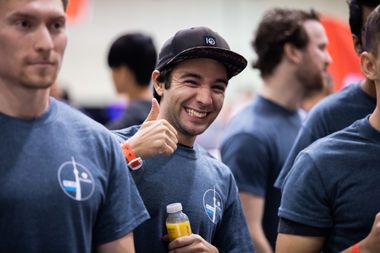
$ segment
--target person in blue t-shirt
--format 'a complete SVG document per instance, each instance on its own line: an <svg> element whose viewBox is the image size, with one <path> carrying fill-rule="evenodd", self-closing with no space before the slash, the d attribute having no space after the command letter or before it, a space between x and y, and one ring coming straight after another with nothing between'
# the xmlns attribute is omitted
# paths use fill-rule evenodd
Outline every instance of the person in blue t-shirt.
<svg viewBox="0 0 380 253"><path fill-rule="evenodd" d="M283 193L281 205L279 211L280 220L277 247L279 253L339 252L343 250L349 252L379 252L379 244L373 236L377 231L373 224L374 216L377 226L380 207L380 189L379 185L380 177L379 168L380 158L380 106L378 102L371 115L355 122L346 128L317 141L304 150L298 155L283 187ZM363 34L363 51L361 55L361 64L364 76L375 83L377 98L380 98L380 5L369 15Z"/></svg>
<svg viewBox="0 0 380 253"><path fill-rule="evenodd" d="M151 74L155 67L157 59L157 54L155 46L151 37L142 33L127 33L117 38L112 44L108 53L107 62L112 74L113 83L118 94L123 95L127 102L127 107L122 116L107 123L106 126L108 129L115 130L124 128L143 123L149 112L151 107L151 100L153 96L151 90Z"/></svg>
<svg viewBox="0 0 380 253"><path fill-rule="evenodd" d="M0 252L19 252L38 253L43 252L66 253L115 253L134 252L133 230L149 217L132 178L126 169L127 165L116 138L107 129L65 104L49 96L50 89L57 77L62 61L67 42L67 34L65 29L67 0L14 0L12 1L0 1L0 169Z"/></svg>
<svg viewBox="0 0 380 253"><path fill-rule="evenodd" d="M376 105L376 93L374 85L370 80L365 79L359 84L354 84L347 87L341 91L331 95L322 101L311 110L304 121L291 150L281 171L275 183L275 187L281 188L299 152L318 139L340 130L352 124L355 120L363 118L372 112ZM349 0L349 22L356 52L360 54L362 50L362 39L361 37L363 22L365 22L369 14L380 2L380 0Z"/></svg>
<svg viewBox="0 0 380 253"><path fill-rule="evenodd" d="M164 44L159 54L158 65L152 75L155 97L159 102L158 122L168 128L168 140L158 141L163 145L156 148L161 155L143 154L136 147L132 140L140 133L140 138L147 140L140 132L146 128L146 122L140 126L136 126L114 132L124 141L123 148L137 186L151 217L134 231L134 238L137 251L150 253L183 252L254 252L242 211L234 178L228 167L210 155L195 142L196 137L207 129L220 112L224 101L225 92L229 79L241 72L246 66L247 62L244 57L230 50L226 41L217 33L206 27L194 27L179 31ZM170 243L162 239L167 233L165 226L166 206L174 202L181 202L184 211L189 217L193 234L176 239ZM154 137L143 146L148 149L157 143ZM157 101L153 100L153 108L158 109ZM173 130L164 124L172 125Z"/></svg>
<svg viewBox="0 0 380 253"><path fill-rule="evenodd" d="M278 220L277 212L280 204L281 192L277 189L273 185L301 126L301 118L299 112L299 106L304 95L309 92L322 89L324 85L324 79L327 74L327 66L331 62L331 58L326 48L328 40L323 27L319 20L318 15L314 12L308 12L296 9L284 9L276 8L267 12L259 25L252 44L258 56L255 67L260 70L264 84L262 89L254 101L239 113L228 123L221 146L221 156L224 163L232 169L238 185L243 208L253 242L258 252L274 252Z"/></svg>

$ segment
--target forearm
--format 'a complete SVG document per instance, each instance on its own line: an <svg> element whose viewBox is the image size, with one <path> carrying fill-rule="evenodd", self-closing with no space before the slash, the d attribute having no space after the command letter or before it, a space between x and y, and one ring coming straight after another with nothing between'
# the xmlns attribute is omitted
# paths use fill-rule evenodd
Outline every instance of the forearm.
<svg viewBox="0 0 380 253"><path fill-rule="evenodd" d="M273 253L273 250L270 244L265 235L261 225L258 225L260 226L256 228L250 227L249 229L250 235L254 245L256 252L257 253Z"/></svg>

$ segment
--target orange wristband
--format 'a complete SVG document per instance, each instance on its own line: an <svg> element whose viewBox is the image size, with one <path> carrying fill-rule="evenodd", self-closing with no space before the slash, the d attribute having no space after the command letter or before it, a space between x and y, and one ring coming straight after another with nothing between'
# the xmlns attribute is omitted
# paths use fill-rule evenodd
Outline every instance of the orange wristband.
<svg viewBox="0 0 380 253"><path fill-rule="evenodd" d="M352 253L360 253L359 244L360 243L357 243L351 247L352 251Z"/></svg>
<svg viewBox="0 0 380 253"><path fill-rule="evenodd" d="M136 155L134 151L132 149L130 145L126 140L125 142L121 144L121 148L126 160L127 160L128 167L132 170L137 170L141 168L142 166L142 161L141 157L136 157Z"/></svg>
<svg viewBox="0 0 380 253"><path fill-rule="evenodd" d="M125 142L121 144L121 147L124 155L127 161L130 162L136 158L136 154L135 153L132 149L130 145L126 140Z"/></svg>

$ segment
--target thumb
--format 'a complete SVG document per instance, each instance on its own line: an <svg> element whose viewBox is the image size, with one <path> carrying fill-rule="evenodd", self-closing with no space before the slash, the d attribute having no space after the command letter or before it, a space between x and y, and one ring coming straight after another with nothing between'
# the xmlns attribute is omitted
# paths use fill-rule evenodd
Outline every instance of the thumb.
<svg viewBox="0 0 380 253"><path fill-rule="evenodd" d="M157 120L160 110L159 104L157 100L154 97L152 100L152 104L151 109L146 119L145 118L145 122L150 121Z"/></svg>

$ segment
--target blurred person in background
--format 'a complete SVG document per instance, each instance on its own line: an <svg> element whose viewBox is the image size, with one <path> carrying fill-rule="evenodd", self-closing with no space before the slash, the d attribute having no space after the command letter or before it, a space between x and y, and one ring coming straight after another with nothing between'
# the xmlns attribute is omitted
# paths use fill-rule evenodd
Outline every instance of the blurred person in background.
<svg viewBox="0 0 380 253"><path fill-rule="evenodd" d="M141 33L128 33L116 39L111 46L108 55L108 64L111 70L113 80L117 93L123 95L127 102L127 107L122 116L106 124L107 128L112 130L125 128L134 125L139 125L145 120L151 108L152 90L150 84L151 74L155 67L157 59L157 52L151 37Z"/></svg>
<svg viewBox="0 0 380 253"><path fill-rule="evenodd" d="M293 143L301 124L301 117L299 111L302 99L306 93L321 90L331 58L326 49L328 41L323 27L316 12L312 11L308 12L302 10L274 8L266 12L257 29L252 45L257 55L257 59L253 67L259 69L264 82L263 88L253 102L235 116L227 126L221 148L221 154L222 160L233 172L238 185L243 208L251 236L258 253L270 253L274 251L278 221L277 211L280 203L281 193L273 185Z"/></svg>
<svg viewBox="0 0 380 253"><path fill-rule="evenodd" d="M299 132L287 159L275 183L275 187L281 188L298 154L305 148L315 141L330 134L340 130L348 126L358 119L365 117L373 111L376 105L376 90L373 81L366 78L357 84L350 85L341 91L331 95L322 101L310 111ZM369 14L380 2L380 0L348 0L349 12L349 22L353 40L354 47L358 55L362 52L362 45L363 41L362 34L362 28L366 21Z"/></svg>
<svg viewBox="0 0 380 253"><path fill-rule="evenodd" d="M310 110L315 106L323 99L333 93L334 91L333 81L331 75L327 74L324 80L324 84L322 89L317 91L311 91L306 93L302 100L300 108L304 111L305 115L304 118Z"/></svg>

